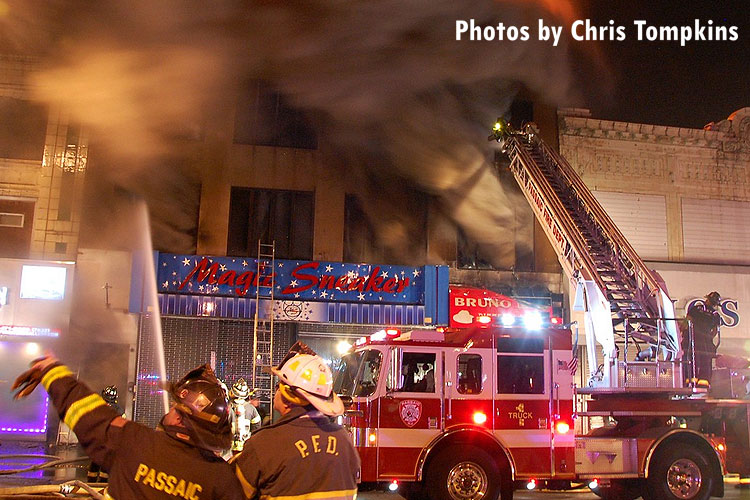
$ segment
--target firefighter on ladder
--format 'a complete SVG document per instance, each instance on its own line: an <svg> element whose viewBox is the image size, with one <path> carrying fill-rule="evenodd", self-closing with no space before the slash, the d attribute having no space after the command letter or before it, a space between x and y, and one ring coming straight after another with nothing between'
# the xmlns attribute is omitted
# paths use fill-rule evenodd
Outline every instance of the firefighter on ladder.
<svg viewBox="0 0 750 500"><path fill-rule="evenodd" d="M332 390L332 372L325 361L307 346L298 342L277 367L271 371L280 379L273 400L274 408L282 415L281 419L254 432L246 442L243 451L231 460L247 498L307 498L343 500L356 498L360 462L349 433L330 418L341 415L345 409L341 400Z"/></svg>
<svg viewBox="0 0 750 500"><path fill-rule="evenodd" d="M33 361L31 368L18 377L12 387L16 399L26 397L41 383L48 393L53 404L66 424L75 432L81 444L90 457L109 473L109 481L104 497L109 500L158 499L171 496L191 499L242 500L241 488L230 466L217 455L231 445L231 415L226 395L208 364L190 372L178 382L168 387L173 400L173 407L161 420L163 431L151 429L123 418L98 395L76 379L71 371L51 355Z"/></svg>

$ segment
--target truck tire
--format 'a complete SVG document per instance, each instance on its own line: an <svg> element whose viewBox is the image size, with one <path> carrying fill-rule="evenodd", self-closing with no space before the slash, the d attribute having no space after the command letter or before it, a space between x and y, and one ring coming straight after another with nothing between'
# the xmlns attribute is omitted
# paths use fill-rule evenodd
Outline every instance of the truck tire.
<svg viewBox="0 0 750 500"><path fill-rule="evenodd" d="M713 487L714 479L710 465L706 456L694 447L687 444L674 444L667 446L663 446L657 451L649 468L649 474L647 480L647 486L644 490L644 499L649 500L708 500Z"/></svg>
<svg viewBox="0 0 750 500"><path fill-rule="evenodd" d="M595 494L604 500L634 500L642 495L642 485L641 480L635 479L612 479L609 486L597 488L590 490Z"/></svg>
<svg viewBox="0 0 750 500"><path fill-rule="evenodd" d="M502 490L502 500L512 500L513 486L509 471L502 470L491 456L481 449L471 446L467 446L457 450L444 450L431 461L426 476L426 487L430 500L497 500Z"/></svg>

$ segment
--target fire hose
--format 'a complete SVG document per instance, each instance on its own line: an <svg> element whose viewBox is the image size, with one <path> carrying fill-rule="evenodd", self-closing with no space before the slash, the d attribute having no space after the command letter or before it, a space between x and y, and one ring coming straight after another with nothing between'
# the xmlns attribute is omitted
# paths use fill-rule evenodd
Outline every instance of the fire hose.
<svg viewBox="0 0 750 500"><path fill-rule="evenodd" d="M10 495L19 500L47 498L51 495L56 496L62 496L86 494L90 497L99 500L105 499L100 491L79 480L72 480L64 483L0 488L0 499ZM0 455L0 460L31 458L47 460L46 462L21 468L0 470L0 475L8 475L34 471L66 464L87 461L88 457L79 457L68 459L63 459L55 455L33 454L14 454L12 455Z"/></svg>

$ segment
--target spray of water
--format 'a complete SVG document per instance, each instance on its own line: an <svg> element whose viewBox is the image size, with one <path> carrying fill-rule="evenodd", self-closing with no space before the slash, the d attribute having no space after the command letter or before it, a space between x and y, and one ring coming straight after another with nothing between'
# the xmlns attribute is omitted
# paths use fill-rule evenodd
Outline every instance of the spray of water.
<svg viewBox="0 0 750 500"><path fill-rule="evenodd" d="M154 346L156 353L155 357L157 364L158 374L162 383L167 381L160 313L158 303L155 267L152 260L153 250L150 234L149 211L144 200L137 206L138 223L141 227L140 233L142 239L140 251L144 254L144 301L143 306L149 313L143 316L144 320L151 322L150 328L154 342ZM162 400L164 413L169 412L169 398L166 391L162 391Z"/></svg>

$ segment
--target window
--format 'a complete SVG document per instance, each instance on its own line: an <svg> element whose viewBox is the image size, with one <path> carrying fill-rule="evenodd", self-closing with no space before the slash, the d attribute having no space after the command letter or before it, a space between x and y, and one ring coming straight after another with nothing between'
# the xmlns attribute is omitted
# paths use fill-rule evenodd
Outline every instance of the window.
<svg viewBox="0 0 750 500"><path fill-rule="evenodd" d="M498 394L544 394L544 389L543 356L529 355L524 356L520 355L498 355Z"/></svg>
<svg viewBox="0 0 750 500"><path fill-rule="evenodd" d="M274 241L276 258L287 259L312 259L313 227L313 192L279 190L271 190L233 187L231 191L227 253L231 256L252 256L258 254L258 242L269 244Z"/></svg>
<svg viewBox="0 0 750 500"><path fill-rule="evenodd" d="M0 227L24 228L24 214L16 213L0 213Z"/></svg>
<svg viewBox="0 0 750 500"><path fill-rule="evenodd" d="M382 358L382 352L375 350L371 350L366 353L357 385L353 396L370 396L376 391Z"/></svg>
<svg viewBox="0 0 750 500"><path fill-rule="evenodd" d="M434 353L414 353L404 352L402 360L401 372L402 380L401 391L408 392L435 393L435 376L434 372L436 356Z"/></svg>
<svg viewBox="0 0 750 500"><path fill-rule="evenodd" d="M457 365L457 389L460 394L479 394L482 390L482 359L480 355L474 354L462 354L458 356Z"/></svg>
<svg viewBox="0 0 750 500"><path fill-rule="evenodd" d="M250 83L246 92L242 94L238 100L235 118L235 125L234 142L238 144L284 147L306 149L317 149L317 135L302 112L287 105L284 98L269 85L264 82L256 80Z"/></svg>
<svg viewBox="0 0 750 500"><path fill-rule="evenodd" d="M65 292L67 270L65 267L39 266L24 265L22 269L20 289L20 298L27 299L63 300Z"/></svg>
<svg viewBox="0 0 750 500"><path fill-rule="evenodd" d="M384 259L383 252L377 249L375 231L363 210L359 201L356 195L347 194L345 198L344 225L344 255L343 257L345 262L382 262Z"/></svg>
<svg viewBox="0 0 750 500"><path fill-rule="evenodd" d="M405 241L399 242L398 248L392 248L382 245L381 235L378 234L378 229L388 225L385 218L374 208L368 215L363 206L363 202L357 195L347 194L345 198L344 227L344 262L386 262L390 264L410 265L416 262L423 262L426 257L427 240L428 210L429 198L415 190L408 200L403 200L402 208L404 216L399 219L398 223L403 225L408 237ZM373 211L383 224L379 226L372 223Z"/></svg>
<svg viewBox="0 0 750 500"><path fill-rule="evenodd" d="M540 339L522 339L500 338L497 345L498 352L497 361L498 394L544 394L544 341Z"/></svg>
<svg viewBox="0 0 750 500"><path fill-rule="evenodd" d="M334 390L337 394L349 396L364 397L372 395L376 391L382 360L382 353L376 349L364 352L354 353L343 357L335 373L334 380Z"/></svg>
<svg viewBox="0 0 750 500"><path fill-rule="evenodd" d="M0 158L7 158L31 160L41 160L43 156L48 113L45 107L28 101L7 97L0 97L0 121L3 125L3 132L0 136Z"/></svg>

